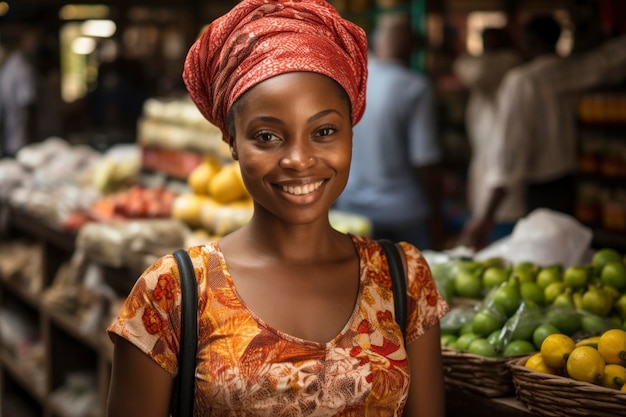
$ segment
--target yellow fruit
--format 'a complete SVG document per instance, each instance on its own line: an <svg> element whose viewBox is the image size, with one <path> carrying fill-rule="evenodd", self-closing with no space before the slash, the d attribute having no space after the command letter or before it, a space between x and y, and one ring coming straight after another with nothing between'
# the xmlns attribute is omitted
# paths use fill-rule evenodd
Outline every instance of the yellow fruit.
<svg viewBox="0 0 626 417"><path fill-rule="evenodd" d="M209 193L214 199L220 203L225 204L241 199L246 198L248 195L247 191L243 183L238 162L235 161L226 165L218 172L214 175L209 184Z"/></svg>
<svg viewBox="0 0 626 417"><path fill-rule="evenodd" d="M175 198L172 207L171 217L180 220L193 227L201 226L202 214L203 208L207 205L215 205L214 200L207 196L203 196L196 194L181 194Z"/></svg>
<svg viewBox="0 0 626 417"><path fill-rule="evenodd" d="M569 376L576 380L597 384L601 384L604 370L606 363L604 359L597 349L589 346L582 346L574 349L570 354L567 360L566 369Z"/></svg>
<svg viewBox="0 0 626 417"><path fill-rule="evenodd" d="M598 344L598 350L608 364L626 365L626 331L621 329L610 329L603 333L600 337Z"/></svg>
<svg viewBox="0 0 626 417"><path fill-rule="evenodd" d="M556 369L564 368L570 354L575 348L575 343L571 337L561 333L556 333L547 336L542 343L540 350L543 360L549 367Z"/></svg>
<svg viewBox="0 0 626 417"><path fill-rule="evenodd" d="M602 380L602 386L609 388L617 389L621 389L624 385L626 381L626 368L620 365L612 364L607 364L604 368Z"/></svg>
<svg viewBox="0 0 626 417"><path fill-rule="evenodd" d="M538 372L550 374L556 374L557 372L556 370L546 365L544 361L540 352L537 352L527 359L525 366L528 369Z"/></svg>
<svg viewBox="0 0 626 417"><path fill-rule="evenodd" d="M192 191L196 194L203 195L207 195L209 192L209 184L213 177L220 169L220 163L214 158L211 157L206 159L200 164L192 170L187 179L187 182Z"/></svg>
<svg viewBox="0 0 626 417"><path fill-rule="evenodd" d="M600 339L600 336L594 336L583 339L579 340L581 341L576 342L575 347L584 346L589 346L594 348L598 348L598 343Z"/></svg>

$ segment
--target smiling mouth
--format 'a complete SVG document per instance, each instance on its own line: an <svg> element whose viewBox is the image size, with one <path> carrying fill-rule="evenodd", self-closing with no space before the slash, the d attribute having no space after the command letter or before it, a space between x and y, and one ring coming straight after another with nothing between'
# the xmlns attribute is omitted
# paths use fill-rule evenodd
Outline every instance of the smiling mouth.
<svg viewBox="0 0 626 417"><path fill-rule="evenodd" d="M281 186L281 188L284 192L295 195L304 195L309 194L317 190L323 183L323 180L318 182L299 186Z"/></svg>

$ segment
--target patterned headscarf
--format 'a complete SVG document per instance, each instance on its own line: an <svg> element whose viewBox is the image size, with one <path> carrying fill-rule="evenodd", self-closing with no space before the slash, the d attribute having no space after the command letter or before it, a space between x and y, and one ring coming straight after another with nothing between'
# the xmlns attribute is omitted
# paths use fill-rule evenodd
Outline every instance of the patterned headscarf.
<svg viewBox="0 0 626 417"><path fill-rule="evenodd" d="M205 118L221 129L224 140L228 141L227 116L232 104L244 93L255 85L269 78L286 72L307 71L323 74L337 81L347 91L352 107L352 125L356 124L364 113L367 72L367 39L363 30L353 23L341 17L335 9L324 0L243 0L228 13L212 22L191 47L184 65L183 78L192 99Z"/></svg>

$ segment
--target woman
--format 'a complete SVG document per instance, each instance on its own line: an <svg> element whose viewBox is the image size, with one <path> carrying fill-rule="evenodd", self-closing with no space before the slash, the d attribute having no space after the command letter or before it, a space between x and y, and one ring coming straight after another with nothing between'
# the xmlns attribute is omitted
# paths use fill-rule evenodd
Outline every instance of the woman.
<svg viewBox="0 0 626 417"><path fill-rule="evenodd" d="M213 22L190 49L183 74L190 95L205 117L220 128L234 158L239 161L242 177L254 201L254 215L248 224L208 246L189 248L198 281L199 303L199 333L196 378L196 416L396 416L443 416L443 390L438 321L449 308L438 293L425 260L414 246L401 242L408 279L408 325L404 338L395 320L389 272L379 244L367 238L343 234L330 227L328 211L347 183L351 157L352 127L362 116L365 104L366 61L367 47L364 31L342 18L324 0L243 0L223 17ZM179 347L180 294L177 267L171 256L165 256L145 271L134 287L118 320L108 328L115 345L108 416L168 416Z"/></svg>

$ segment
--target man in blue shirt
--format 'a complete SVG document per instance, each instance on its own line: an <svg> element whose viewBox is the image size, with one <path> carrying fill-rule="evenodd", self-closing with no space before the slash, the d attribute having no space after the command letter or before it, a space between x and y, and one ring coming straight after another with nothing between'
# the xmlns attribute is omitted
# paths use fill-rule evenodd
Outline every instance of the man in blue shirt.
<svg viewBox="0 0 626 417"><path fill-rule="evenodd" d="M354 127L353 158L348 184L336 204L336 209L363 215L371 220L373 228L373 237L407 241L422 249L435 249L441 246L442 221L440 205L441 185L437 167L441 159L441 153L436 134L435 105L434 88L425 76L410 69L409 62L414 43L409 19L406 15L390 14L380 18L371 43L365 114L360 122Z"/></svg>

